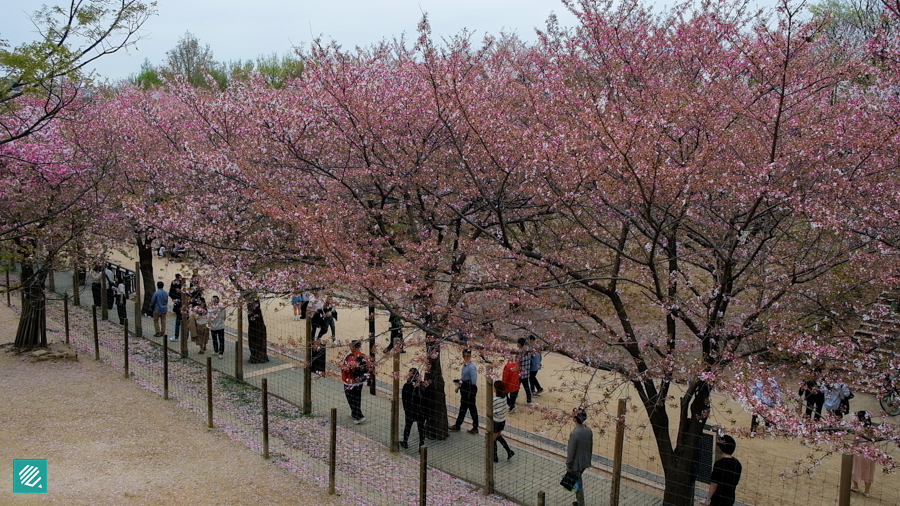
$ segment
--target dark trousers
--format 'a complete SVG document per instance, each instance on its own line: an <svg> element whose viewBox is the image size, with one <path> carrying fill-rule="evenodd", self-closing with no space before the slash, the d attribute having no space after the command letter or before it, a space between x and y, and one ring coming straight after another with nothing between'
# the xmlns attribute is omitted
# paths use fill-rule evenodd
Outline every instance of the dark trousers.
<svg viewBox="0 0 900 506"><path fill-rule="evenodd" d="M532 403L532 393L530 381L530 376L520 377L520 383L524 389L526 394L526 401L528 404Z"/></svg>
<svg viewBox="0 0 900 506"><path fill-rule="evenodd" d="M537 375L538 371L530 371L529 377L531 386L531 390L534 392L539 392L544 390L537 379Z"/></svg>
<svg viewBox="0 0 900 506"><path fill-rule="evenodd" d="M351 417L356 420L358 420L364 417L361 407L361 403L363 384L347 388L345 385L345 393L351 412Z"/></svg>
<svg viewBox="0 0 900 506"><path fill-rule="evenodd" d="M421 414L415 414L405 413L405 422L402 441L407 444L413 424L416 424L419 437L419 446L424 446L424 427L425 417Z"/></svg>
<svg viewBox="0 0 900 506"><path fill-rule="evenodd" d="M473 423L473 429L478 429L478 414L476 404L477 387L466 382L460 389L461 397L459 412L455 425L456 427L460 427L464 421L467 412L470 413Z"/></svg>
<svg viewBox="0 0 900 506"><path fill-rule="evenodd" d="M307 301L302 301L300 307L301 307L301 311L300 318L302 319L306 319L306 313L309 303L308 299Z"/></svg>
<svg viewBox="0 0 900 506"><path fill-rule="evenodd" d="M810 394L806 396L806 408L805 413L807 417L811 417L814 409L815 409L815 420L821 420L821 414L824 402L824 393L819 393L817 394Z"/></svg>
<svg viewBox="0 0 900 506"><path fill-rule="evenodd" d="M518 389L514 391L506 393L507 399L507 403L510 409L514 408L516 404L516 401L519 393Z"/></svg>
<svg viewBox="0 0 900 506"><path fill-rule="evenodd" d="M102 291L100 283L92 283L91 288L92 295L93 299L93 305L99 307L101 306L102 299L101 295Z"/></svg>
<svg viewBox="0 0 900 506"><path fill-rule="evenodd" d="M498 461L497 452L497 447L498 441L506 451L508 456L513 453L510 447L505 439L502 435L502 431L505 427L505 421L501 422L494 421L493 426L493 432L496 436L493 442L494 462Z"/></svg>
<svg viewBox="0 0 900 506"><path fill-rule="evenodd" d="M224 354L224 329L219 330L210 330L211 334L213 343L214 352L218 354Z"/></svg>
<svg viewBox="0 0 900 506"><path fill-rule="evenodd" d="M180 335L181 326L183 318L180 307L174 311L175 317L174 331L173 338L180 338L181 334Z"/></svg>
<svg viewBox="0 0 900 506"><path fill-rule="evenodd" d="M124 303L120 304L116 304L117 309L117 313L120 323L120 324L124 325L127 318L126 304Z"/></svg>

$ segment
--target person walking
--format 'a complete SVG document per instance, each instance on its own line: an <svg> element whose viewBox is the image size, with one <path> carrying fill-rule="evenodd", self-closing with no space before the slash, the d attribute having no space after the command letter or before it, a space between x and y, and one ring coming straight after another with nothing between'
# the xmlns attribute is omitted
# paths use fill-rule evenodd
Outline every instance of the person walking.
<svg viewBox="0 0 900 506"><path fill-rule="evenodd" d="M331 297L327 297L325 302L322 308L319 310L322 314L324 325L322 328L321 335L324 335L327 328L330 328L331 334L332 342L336 342L336 328L335 323L337 319L338 315L336 310L333 306L333 302Z"/></svg>
<svg viewBox="0 0 900 506"><path fill-rule="evenodd" d="M736 488L740 481L742 470L741 463L732 456L737 446L734 438L729 435L725 435L718 439L717 445L724 457L715 462L710 479L709 491L704 506L733 506L736 500Z"/></svg>
<svg viewBox="0 0 900 506"><path fill-rule="evenodd" d="M532 393L530 381L530 376L532 356L532 351L526 347L527 340L524 338L519 338L517 342L519 357L518 356L519 372L519 380L526 393L526 405L530 407L534 405L532 402Z"/></svg>
<svg viewBox="0 0 900 506"><path fill-rule="evenodd" d="M341 366L342 374L342 381L344 385L345 394L351 411L350 415L356 424L360 424L366 420L361 408L361 393L371 371L367 357L360 351L362 343L358 340L354 340L351 344L351 351L345 358Z"/></svg>
<svg viewBox="0 0 900 506"><path fill-rule="evenodd" d="M316 340L320 339L327 331L325 324L324 314L320 311L321 307L316 304L311 308L312 312L310 319L311 339Z"/></svg>
<svg viewBox="0 0 900 506"><path fill-rule="evenodd" d="M121 325L125 325L127 317L127 313L126 304L127 300L126 291L124 280L121 276L118 276L116 280L115 289L115 296L117 312L118 317Z"/></svg>
<svg viewBox="0 0 900 506"><path fill-rule="evenodd" d="M492 401L493 423L492 431L493 443L493 461L498 462L497 446L498 442L503 446L507 453L507 460L511 459L515 454L501 433L505 427L508 410L504 385L503 381L497 379L494 383L495 396Z"/></svg>
<svg viewBox="0 0 900 506"><path fill-rule="evenodd" d="M474 364L471 360L471 350L465 348L462 353L464 364L461 371L461 377L453 382L456 384L456 392L460 393L461 397L459 411L455 424L448 429L451 431L460 431L467 412L471 414L473 428L467 431L469 434L478 434L479 419L476 405L477 383L477 370Z"/></svg>
<svg viewBox="0 0 900 506"><path fill-rule="evenodd" d="M761 404L767 408L773 408L781 404L781 393L779 385L775 379L770 377L767 382L768 388L762 378L757 379L751 389L752 394ZM756 436L759 423L759 416L755 411L752 415L751 426L751 438ZM772 425L768 418L763 416L766 429Z"/></svg>
<svg viewBox="0 0 900 506"><path fill-rule="evenodd" d="M536 343L536 336L532 334L529 338L532 350L532 357L529 377L531 390L533 396L540 396L544 390L537 378L537 374L542 367L542 355L540 349L537 348Z"/></svg>
<svg viewBox="0 0 900 506"><path fill-rule="evenodd" d="M389 320L389 333L390 331L389 344L385 349L385 353L390 352L396 344L402 352L403 326L403 321L399 315L391 313Z"/></svg>
<svg viewBox="0 0 900 506"><path fill-rule="evenodd" d="M93 306L100 307L102 302L102 294L101 296L102 288L101 284L102 276L101 268L99 265L95 265L91 272L86 274L86 284L89 280L91 284L91 290L93 301Z"/></svg>
<svg viewBox="0 0 900 506"><path fill-rule="evenodd" d="M823 406L828 413L838 418L842 418L846 412L844 410L844 404L846 401L849 408L849 400L851 393L847 385L843 383L833 383L823 388L824 398Z"/></svg>
<svg viewBox="0 0 900 506"><path fill-rule="evenodd" d="M852 484L851 491L859 493L868 498L871 486L874 481L876 462L862 454L854 454L852 472ZM871 428L871 417L867 411L858 411L856 415L858 420L862 425L865 430ZM864 446L870 446L873 440L865 434L861 434L855 437L857 444ZM864 489L860 490L858 481L864 482Z"/></svg>
<svg viewBox="0 0 900 506"><path fill-rule="evenodd" d="M408 373L407 380L402 389L401 393L401 397L405 420L403 432L403 438L399 446L404 449L408 448L408 441L413 423L417 428L419 439L419 447L424 446L425 442L424 432L425 416L423 404L423 393L424 387L420 379L419 371L415 368L411 368Z"/></svg>
<svg viewBox="0 0 900 506"><path fill-rule="evenodd" d="M161 281L157 281L157 289L151 297L150 307L153 312L153 320L155 331L154 337L159 337L163 336L166 330L166 314L168 310L168 294L163 288L165 284Z"/></svg>
<svg viewBox="0 0 900 506"><path fill-rule="evenodd" d="M294 293L291 299L291 303L293 310L293 321L298 321L305 318L305 313L301 318L301 307L303 303L303 297L302 292L298 291Z"/></svg>
<svg viewBox="0 0 900 506"><path fill-rule="evenodd" d="M504 390L510 413L516 409L516 401L519 393L520 385L520 380L519 365L517 361L509 360L505 365L501 377L502 381L504 384Z"/></svg>
<svg viewBox="0 0 900 506"><path fill-rule="evenodd" d="M225 330L225 321L226 313L225 309L220 306L220 300L218 296L213 296L211 305L208 311L209 329L212 338L214 351L220 360L224 358L225 344L224 336Z"/></svg>
<svg viewBox="0 0 900 506"><path fill-rule="evenodd" d="M174 332L169 341L178 341L180 336L181 327L183 320L183 314L182 310L183 302L183 279L181 274L176 273L174 280L170 282L169 292L169 296L172 300L173 306L173 313L175 316Z"/></svg>
<svg viewBox="0 0 900 506"><path fill-rule="evenodd" d="M106 289L107 309L109 310L113 309L115 301L116 285L116 276L114 272L110 267L110 264L106 263L104 270L104 273L106 277Z"/></svg>
<svg viewBox="0 0 900 506"><path fill-rule="evenodd" d="M575 485L576 499L572 506L585 506L585 500L583 478L584 471L592 466L593 441L593 434L591 429L584 424L587 418L586 412L582 407L573 409L572 416L576 424L569 436L567 447L567 455L566 466L567 472L574 472L578 477Z"/></svg>
<svg viewBox="0 0 900 506"><path fill-rule="evenodd" d="M197 343L200 349L198 354L205 354L208 341L209 341L209 329L208 324L209 320L207 308L205 301L200 300L198 304L190 309L191 326Z"/></svg>

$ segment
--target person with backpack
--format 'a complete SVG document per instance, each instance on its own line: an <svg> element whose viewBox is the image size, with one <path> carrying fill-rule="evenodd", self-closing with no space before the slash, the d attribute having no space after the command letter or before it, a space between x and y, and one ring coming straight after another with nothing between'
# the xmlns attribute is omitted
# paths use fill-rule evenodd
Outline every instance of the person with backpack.
<svg viewBox="0 0 900 506"><path fill-rule="evenodd" d="M351 344L351 351L345 358L341 366L345 394L351 411L350 415L355 424L360 424L366 420L361 408L362 389L367 382L371 371L370 370L369 358L360 351L362 343L358 340L354 340Z"/></svg>
<svg viewBox="0 0 900 506"><path fill-rule="evenodd" d="M424 432L425 416L423 404L423 394L424 386L420 378L419 371L415 368L410 368L407 380L402 389L401 393L402 405L404 410L405 422L403 432L403 439L400 443L400 447L405 449L408 448L408 441L412 426L415 423L417 427L419 438L419 447L424 446Z"/></svg>

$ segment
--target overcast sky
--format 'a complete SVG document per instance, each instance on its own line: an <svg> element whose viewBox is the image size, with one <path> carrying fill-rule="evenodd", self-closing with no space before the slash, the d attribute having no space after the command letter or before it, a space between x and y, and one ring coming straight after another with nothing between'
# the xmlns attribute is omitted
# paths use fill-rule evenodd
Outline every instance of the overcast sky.
<svg viewBox="0 0 900 506"><path fill-rule="evenodd" d="M165 61L166 54L188 30L209 46L218 61L255 59L258 55L289 52L292 47L309 43L316 35L335 40L345 47L365 46L406 33L407 40L415 40L417 25L423 12L427 12L435 37L447 37L458 33L464 28L475 32L475 40L480 40L485 33L498 34L503 30L517 33L522 39L535 40L534 27L543 27L548 16L554 11L564 26L575 25L574 18L558 0L214 0L158 0L158 13L144 25L142 40L127 52L101 58L95 68L101 76L117 80L137 72L146 57L153 65ZM44 4L54 4L53 0L0 0L0 39L5 39L13 46L35 39L37 35L29 17ZM63 5L65 0L54 0Z"/></svg>

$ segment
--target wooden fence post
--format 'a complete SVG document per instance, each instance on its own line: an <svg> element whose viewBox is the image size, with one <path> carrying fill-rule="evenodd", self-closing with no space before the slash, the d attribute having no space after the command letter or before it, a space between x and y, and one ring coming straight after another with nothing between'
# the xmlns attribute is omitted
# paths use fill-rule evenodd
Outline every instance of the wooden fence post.
<svg viewBox="0 0 900 506"><path fill-rule="evenodd" d="M426 506L427 502L427 446L422 446L420 449L420 477L419 500L419 506Z"/></svg>
<svg viewBox="0 0 900 506"><path fill-rule="evenodd" d="M95 354L95 360L100 360L99 345L98 329L97 322L97 307L92 304L92 313L93 331Z"/></svg>
<svg viewBox="0 0 900 506"><path fill-rule="evenodd" d="M134 332L137 337L142 337L142 316L141 312L142 308L141 287L141 280L140 263L136 261L135 282L135 308L134 312L135 316L134 327ZM166 333L163 332L164 336L164 341Z"/></svg>
<svg viewBox="0 0 900 506"><path fill-rule="evenodd" d="M182 319L181 332L182 335L180 339L180 352L182 358L189 358L188 343L187 345L188 326L189 318L186 320ZM189 308L189 303L188 296L182 290L182 308ZM162 333L165 335L165 332Z"/></svg>
<svg viewBox="0 0 900 506"><path fill-rule="evenodd" d="M237 310L237 335L235 359L235 376L238 381L244 381L243 368L243 312L242 305L239 303Z"/></svg>
<svg viewBox="0 0 900 506"><path fill-rule="evenodd" d="M621 470L622 466L624 443L624 432L625 424L624 419L626 411L626 399L622 398L618 402L617 416L613 462L610 496L610 506L618 506L620 498Z"/></svg>
<svg viewBox="0 0 900 506"><path fill-rule="evenodd" d="M391 406L390 437L390 452L395 452L399 451L399 429L400 393L400 349L398 345L392 350L393 354L392 361L393 378Z"/></svg>
<svg viewBox="0 0 900 506"><path fill-rule="evenodd" d="M124 355L124 374L125 378L129 378L129 355L128 351L129 339L129 332L127 318L123 327L124 331L123 349Z"/></svg>
<svg viewBox="0 0 900 506"><path fill-rule="evenodd" d="M842 454L841 466L840 485L839 491L838 506L849 506L851 498L851 479L853 464L853 454Z"/></svg>
<svg viewBox="0 0 900 506"><path fill-rule="evenodd" d="M7 269L5 274L6 280L6 285L7 291L6 295L7 301L7 307L11 307L11 287L10 274L8 269Z"/></svg>
<svg viewBox="0 0 900 506"><path fill-rule="evenodd" d="M206 366L207 399L208 417L208 428L214 428L213 419L213 406L212 383L212 357L207 355Z"/></svg>
<svg viewBox="0 0 900 506"><path fill-rule="evenodd" d="M545 493L544 491L539 491L537 495L537 506L546 506L546 502Z"/></svg>
<svg viewBox="0 0 900 506"><path fill-rule="evenodd" d="M168 345L168 339L163 338L163 398L167 400L169 396L168 394L169 386L169 375L168 352L169 350Z"/></svg>
<svg viewBox="0 0 900 506"><path fill-rule="evenodd" d="M68 299L69 297L67 291L64 294L64 322L66 345L70 344L70 333L69 312Z"/></svg>
<svg viewBox="0 0 900 506"><path fill-rule="evenodd" d="M262 377L262 414L263 418L262 422L263 430L263 455L264 459L269 459L269 437L268 396L267 379Z"/></svg>
<svg viewBox="0 0 900 506"><path fill-rule="evenodd" d="M330 419L329 468L329 477L328 492L331 496L335 494L335 481L336 459L336 429L337 425L336 421L337 417L337 412L336 408L331 408Z"/></svg>
<svg viewBox="0 0 900 506"><path fill-rule="evenodd" d="M305 415L309 415L312 413L311 404L311 386L312 376L311 369L313 357L312 356L312 339L311 314L305 320L305 332L304 347L307 364L303 371L302 412Z"/></svg>
<svg viewBox="0 0 900 506"><path fill-rule="evenodd" d="M486 433L484 455L484 469L485 495L489 495L493 494L495 486L494 474L493 429L493 386L491 378L485 375L485 399Z"/></svg>

